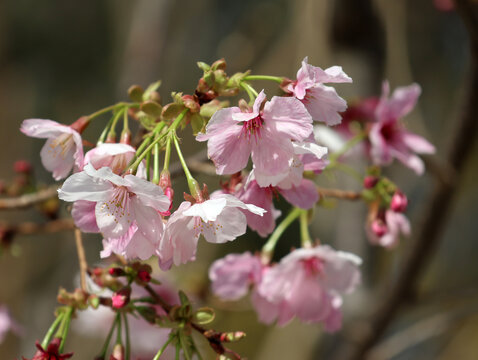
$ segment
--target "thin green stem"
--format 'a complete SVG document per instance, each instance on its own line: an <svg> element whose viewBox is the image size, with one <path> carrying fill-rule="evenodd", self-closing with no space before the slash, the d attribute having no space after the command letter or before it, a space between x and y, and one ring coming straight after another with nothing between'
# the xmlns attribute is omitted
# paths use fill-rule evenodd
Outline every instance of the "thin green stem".
<svg viewBox="0 0 478 360"><path fill-rule="evenodd" d="M164 352L169 344L174 340L175 336L175 335L171 333L168 340L165 343L159 350L153 359L154 360L159 360L160 357Z"/></svg>
<svg viewBox="0 0 478 360"><path fill-rule="evenodd" d="M166 143L165 150L165 154L163 170L165 170L165 171L169 170L170 159L171 151L171 137L168 137Z"/></svg>
<svg viewBox="0 0 478 360"><path fill-rule="evenodd" d="M123 313L123 320L125 331L125 354L126 360L130 360L130 349L131 347L130 342L130 338L129 325L126 313Z"/></svg>
<svg viewBox="0 0 478 360"><path fill-rule="evenodd" d="M124 113L126 112L126 108L122 108L118 110L117 111L114 115L112 123L109 131L108 134L109 137L116 137L116 127L117 123L123 114Z"/></svg>
<svg viewBox="0 0 478 360"><path fill-rule="evenodd" d="M152 152L148 152L146 158L146 175L147 181L150 181L150 174L151 160ZM155 149L156 147L159 144L155 144Z"/></svg>
<svg viewBox="0 0 478 360"><path fill-rule="evenodd" d="M125 111L123 113L124 117L123 118L123 132L128 131L129 131L128 113L128 108L125 108Z"/></svg>
<svg viewBox="0 0 478 360"><path fill-rule="evenodd" d="M183 329L180 329L178 333L179 342L181 347L183 350L184 358L187 360L191 360L191 356L189 352L190 351L184 338L185 335Z"/></svg>
<svg viewBox="0 0 478 360"><path fill-rule="evenodd" d="M262 257L266 260L270 260L271 258L278 240L285 230L289 227L292 222L300 216L302 209L298 208L293 208L290 212L286 217L277 227L270 237L266 244L262 247Z"/></svg>
<svg viewBox="0 0 478 360"><path fill-rule="evenodd" d="M47 347L50 342L52 338L54 333L65 314L64 312L61 312L56 318L48 330L41 344L42 348L47 348Z"/></svg>
<svg viewBox="0 0 478 360"><path fill-rule="evenodd" d="M67 336L69 330L70 324L74 309L73 307L69 307L66 311L63 318L59 328L55 336L61 338L61 342L59 348L59 353L63 352L64 346Z"/></svg>
<svg viewBox="0 0 478 360"><path fill-rule="evenodd" d="M246 81L257 80L264 80L273 81L281 84L284 78L282 77L273 76L263 75L249 75L243 78L245 79L242 79Z"/></svg>
<svg viewBox="0 0 478 360"><path fill-rule="evenodd" d="M121 344L121 346L123 342L122 339L122 332L121 317L121 313L119 312L117 312L116 317L117 328L116 337L116 344Z"/></svg>
<svg viewBox="0 0 478 360"><path fill-rule="evenodd" d="M112 336L112 335L117 324L116 319L112 322L112 324L110 330L106 338L100 355L99 358L105 358L107 353L108 349Z"/></svg>
<svg viewBox="0 0 478 360"><path fill-rule="evenodd" d="M187 179L188 185L190 192L193 197L197 197L199 195L198 192L199 187L198 183L191 174L180 148L179 143L177 136L174 135L173 138L174 143L180 162L182 166Z"/></svg>
<svg viewBox="0 0 478 360"><path fill-rule="evenodd" d="M126 171L130 170L131 169L134 175L137 171L137 169L142 160L145 158L148 153L150 153L154 146L162 140L167 134L168 133L163 133L153 140L141 154L141 155L137 156L132 165L129 166Z"/></svg>
<svg viewBox="0 0 478 360"><path fill-rule="evenodd" d="M252 87L252 86L245 82L241 82L240 85L243 90L245 90L248 95L250 100L249 103L251 105L253 104L258 94L257 93Z"/></svg>
<svg viewBox="0 0 478 360"><path fill-rule="evenodd" d="M106 126L103 130L97 142L97 145L103 144L105 140L111 126L115 117L116 116L112 116L108 122Z"/></svg>
<svg viewBox="0 0 478 360"><path fill-rule="evenodd" d="M118 106L123 105L125 104L123 103L118 103L104 108L97 111L87 116L90 120L94 118L98 117L108 112L115 110Z"/></svg>
<svg viewBox="0 0 478 360"><path fill-rule="evenodd" d="M313 245L312 239L311 239L308 227L308 211L306 210L301 210L300 219L300 221L301 243L302 247L312 247Z"/></svg>
<svg viewBox="0 0 478 360"><path fill-rule="evenodd" d="M181 348L179 340L176 344L176 347L175 360L180 360L180 352Z"/></svg>
<svg viewBox="0 0 478 360"><path fill-rule="evenodd" d="M349 175L355 179L360 183L362 183L363 179L363 177L353 168L343 163L337 162L333 163L332 163L325 169L328 170L337 169Z"/></svg>
<svg viewBox="0 0 478 360"><path fill-rule="evenodd" d="M154 148L154 159L153 174L153 178L152 182L155 184L159 184L160 177L159 164L160 151L159 144L156 144ZM169 139L168 137L168 142L170 142Z"/></svg>

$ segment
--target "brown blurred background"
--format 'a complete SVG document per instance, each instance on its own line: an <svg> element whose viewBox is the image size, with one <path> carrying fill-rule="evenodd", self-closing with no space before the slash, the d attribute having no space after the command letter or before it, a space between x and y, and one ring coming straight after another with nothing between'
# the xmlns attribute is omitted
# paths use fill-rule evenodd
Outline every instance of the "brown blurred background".
<svg viewBox="0 0 478 360"><path fill-rule="evenodd" d="M146 85L158 79L164 80L159 92L167 102L171 91L193 92L201 73L195 61L211 62L224 56L228 63L228 73L250 69L256 74L294 76L303 58L309 55L309 63L324 68L339 64L354 80L353 84L337 86L339 94L350 100L379 93L382 79L389 79L392 87L418 82L424 89L417 108L406 120L408 128L426 137L437 146L439 163L461 110L469 60L466 31L456 11L440 11L433 0L416 1L360 0L243 0L239 1L197 0L80 1L68 0L2 0L0 4L0 90L1 126L0 177L7 180L13 177L12 165L18 158L33 161L38 182L53 183L53 179L41 166L39 154L43 141L27 138L18 131L22 119L35 117L70 123L80 116L126 98L126 90L132 84ZM398 315L372 353L369 359L478 359L478 268L476 260L478 252L476 212L478 200L476 150L469 161L438 249L420 282L419 290ZM34 340L42 338L51 321L58 287L73 288L78 266L72 232L45 236L16 238L14 254L6 252L0 256L0 302L8 305L16 319L26 327L22 339L10 334L0 348L0 360L33 354ZM185 289L220 309L214 328L226 330L244 330L249 336L232 348L250 359L328 359L347 333L332 336L323 333L319 325L303 325L296 321L281 330L259 325L246 300L238 305L222 304L207 293L207 265L214 259L226 253L260 249L264 240L254 235L248 235L230 244L220 246L200 245L197 263L176 269L173 274ZM345 297L345 323L353 325L356 319L366 318L379 292L399 270L407 239L393 252L370 247L364 235L365 205L339 203L333 210L317 209L312 234L337 248L357 253L364 258L364 282L357 294ZM433 183L429 174L419 178L401 165L395 165L386 171L409 196L408 216L416 226ZM65 349L76 351L76 359L91 359L101 347L102 339L82 338L72 332ZM0 219L12 222L45 220L36 211L29 210L0 213ZM99 261L100 238L92 236L84 240L90 264ZM358 190L357 184L339 177L324 184ZM85 135L93 143L103 125L93 123ZM186 140L188 154L193 154L202 146ZM278 255L286 253L294 241L283 240ZM218 186L217 178L204 177L212 189ZM295 228L284 236L296 237Z"/></svg>

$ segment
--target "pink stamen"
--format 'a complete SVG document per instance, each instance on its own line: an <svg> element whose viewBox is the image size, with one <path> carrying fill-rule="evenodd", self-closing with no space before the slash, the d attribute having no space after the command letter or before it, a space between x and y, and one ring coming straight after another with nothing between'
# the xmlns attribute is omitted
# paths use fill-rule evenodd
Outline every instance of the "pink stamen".
<svg viewBox="0 0 478 360"><path fill-rule="evenodd" d="M244 122L243 123L243 132L248 140L250 141L250 140L253 135L256 141L257 142L261 137L261 128L263 124L263 121L260 116L257 116L257 117L251 120Z"/></svg>

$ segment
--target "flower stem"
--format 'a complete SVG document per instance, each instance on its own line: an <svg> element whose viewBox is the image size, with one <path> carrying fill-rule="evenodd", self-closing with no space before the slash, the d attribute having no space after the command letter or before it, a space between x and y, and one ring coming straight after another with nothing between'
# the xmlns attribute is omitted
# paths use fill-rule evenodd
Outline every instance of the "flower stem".
<svg viewBox="0 0 478 360"><path fill-rule="evenodd" d="M125 354L126 360L130 360L130 347L131 349L130 342L130 338L129 325L126 313L123 313L123 320L125 331Z"/></svg>
<svg viewBox="0 0 478 360"><path fill-rule="evenodd" d="M310 235L308 227L308 211L306 210L301 210L300 219L301 244L303 248L309 248L313 246L313 243L311 238Z"/></svg>
<svg viewBox="0 0 478 360"><path fill-rule="evenodd" d="M170 158L171 152L171 137L168 137L166 143L165 150L165 154L163 170L168 171L169 169Z"/></svg>
<svg viewBox="0 0 478 360"><path fill-rule="evenodd" d="M189 189L192 196L197 198L199 186L198 183L191 174L180 148L179 143L177 136L174 135L173 138L174 143L180 162L182 166L187 179Z"/></svg>
<svg viewBox="0 0 478 360"><path fill-rule="evenodd" d="M160 177L159 164L159 144L156 144L154 148L154 161L153 174L153 178L152 182L157 185L158 184L159 184ZM169 143L169 138L168 141Z"/></svg>
<svg viewBox="0 0 478 360"><path fill-rule="evenodd" d="M112 323L112 325L105 340L105 342L104 344L100 355L99 358L105 358L107 353L108 349L112 336L112 335L117 323L115 318L115 320Z"/></svg>
<svg viewBox="0 0 478 360"><path fill-rule="evenodd" d="M249 103L251 105L253 104L258 94L254 88L249 84L245 82L241 82L240 85L247 93L249 97L250 100Z"/></svg>
<svg viewBox="0 0 478 360"><path fill-rule="evenodd" d="M303 209L297 208L293 208L290 212L286 217L277 227L270 237L266 244L263 247L261 252L262 256L262 259L268 263L271 259L276 245L280 237L293 221L299 217Z"/></svg>
<svg viewBox="0 0 478 360"><path fill-rule="evenodd" d="M153 359L154 360L159 360L160 357L164 352L169 344L175 339L175 335L171 333L168 340L166 342L159 350Z"/></svg>
<svg viewBox="0 0 478 360"><path fill-rule="evenodd" d="M106 113L114 110L119 106L124 105L124 103L118 103L104 108L97 111L87 116L89 120L93 120L92 119L100 116Z"/></svg>
<svg viewBox="0 0 478 360"><path fill-rule="evenodd" d="M63 352L65 341L69 330L70 324L74 309L73 307L69 307L64 315L63 319L57 332L55 336L55 337L59 337L61 338L61 342L59 348L59 353Z"/></svg>
<svg viewBox="0 0 478 360"><path fill-rule="evenodd" d="M121 313L119 312L117 312L116 317L117 328L116 337L116 344L121 344L122 346L122 334L121 317Z"/></svg>
<svg viewBox="0 0 478 360"><path fill-rule="evenodd" d="M116 131L115 131L117 123L123 114L126 110L126 108L122 108L118 110L117 111L114 115L109 132L108 133L108 137L113 138L117 137L116 136Z"/></svg>
<svg viewBox="0 0 478 360"><path fill-rule="evenodd" d="M65 314L63 313L65 312L61 312L56 318L48 330L41 344L42 348L46 349L52 338L55 331L59 324L62 320Z"/></svg>
<svg viewBox="0 0 478 360"><path fill-rule="evenodd" d="M283 80L285 78L281 77L264 75L249 75L243 78L245 79L242 79L246 81L257 80L263 80L274 81L280 84Z"/></svg>

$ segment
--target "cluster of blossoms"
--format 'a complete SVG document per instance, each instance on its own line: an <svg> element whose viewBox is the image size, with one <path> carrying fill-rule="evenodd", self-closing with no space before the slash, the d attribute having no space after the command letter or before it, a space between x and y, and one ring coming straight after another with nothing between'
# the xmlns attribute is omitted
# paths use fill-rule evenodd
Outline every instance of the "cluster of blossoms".
<svg viewBox="0 0 478 360"><path fill-rule="evenodd" d="M308 212L320 203L319 191L314 181L316 175L335 168L343 154L360 141L374 168L369 168L361 195L370 208L367 230L372 243L390 247L398 242L400 233L408 234L411 230L404 214L408 199L390 180L380 175L379 167L390 164L394 157L419 174L423 173L423 163L414 153L434 153L434 147L424 139L407 131L399 120L412 110L420 93L419 85L396 89L389 100L389 88L386 82L381 99L369 99L350 109L329 83L349 83L353 80L337 65L324 70L309 64L306 57L295 79L238 73L230 77L225 73L225 63L222 59L211 65L198 63L204 73L193 95L173 94L173 102L162 107L156 83L145 90L135 86L128 92L133 103L121 103L81 118L68 127L50 120L30 119L23 122L20 130L27 135L48 139L40 154L43 164L56 180L66 179L58 191L59 199L73 203L71 213L77 227L83 232L102 234L103 240L102 259L114 254L126 261L145 260L155 256L162 271L195 260L198 241L201 235L210 243L227 243L244 234L248 227L263 237L269 237L260 254L230 254L214 263L209 272L213 293L226 300L236 300L252 291L251 300L260 320L282 326L295 317L305 322L322 322L326 331L337 331L342 325L342 295L352 293L360 282L360 257L312 241L308 232ZM192 175L182 154L177 131L190 124L198 142L207 142L207 152L218 175L230 176L220 189L209 195L206 184L201 188ZM302 246L275 263L271 261L275 246L284 229L300 217ZM173 147L178 154L189 188L178 207L173 206L174 191L169 170L169 160ZM90 121L110 111L113 115L95 147L84 154L82 133ZM330 154L325 142L319 142L313 127L335 129L346 141L343 149ZM126 287L107 296L112 309L124 308L132 294L131 281L145 285L150 281L135 273ZM264 91L257 92L250 82L255 80L271 80L279 84L285 94L268 99ZM276 220L282 215L273 204L280 196L293 207L288 216L276 228ZM128 124L130 118L139 122L144 131L141 144L133 144ZM237 95L242 89L248 94L249 102L242 98L235 107L219 101L217 97ZM116 142L115 128L120 119L124 121L120 141ZM359 122L361 131L350 131L350 122ZM227 351L221 346L214 349L221 356ZM191 318L184 315L173 318L188 322ZM160 169L159 160L164 150L164 167ZM126 276L122 269L114 275ZM180 306L187 308L183 297ZM210 343L217 347L216 337Z"/></svg>

